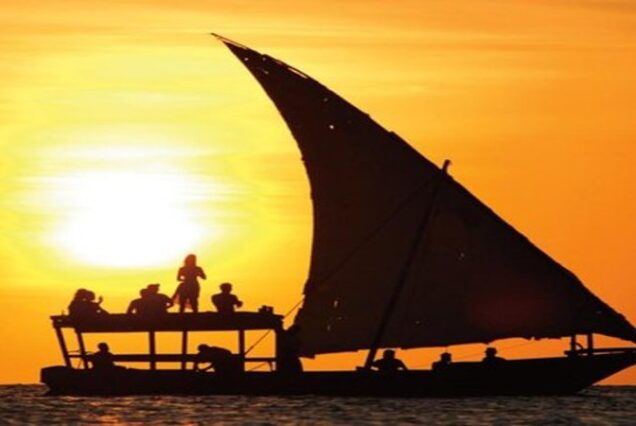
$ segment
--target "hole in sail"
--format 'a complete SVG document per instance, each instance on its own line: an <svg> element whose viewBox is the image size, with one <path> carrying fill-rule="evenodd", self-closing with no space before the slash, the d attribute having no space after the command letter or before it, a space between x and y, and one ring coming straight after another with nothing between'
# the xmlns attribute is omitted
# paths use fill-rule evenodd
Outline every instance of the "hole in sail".
<svg viewBox="0 0 636 426"><path fill-rule="evenodd" d="M339 304L339 300L337 299L336 298L333 302L333 308L336 309L338 308Z"/></svg>
<svg viewBox="0 0 636 426"><path fill-rule="evenodd" d="M249 58L247 57L243 57L243 60L246 62L250 61L249 60Z"/></svg>
<svg viewBox="0 0 636 426"><path fill-rule="evenodd" d="M324 97L323 100L324 104L325 103L330 101L330 98L328 97Z"/></svg>
<svg viewBox="0 0 636 426"><path fill-rule="evenodd" d="M334 130L335 129L335 125L333 124L329 124L328 127L330 130Z"/></svg>
<svg viewBox="0 0 636 426"><path fill-rule="evenodd" d="M326 328L326 331L330 332L332 331L332 327L331 324L328 324Z"/></svg>
<svg viewBox="0 0 636 426"><path fill-rule="evenodd" d="M308 76L306 75L300 71L290 66L287 66L287 69L291 72L304 79L308 79Z"/></svg>
<svg viewBox="0 0 636 426"><path fill-rule="evenodd" d="M458 260L460 261L464 260L466 256L465 252L460 252L458 256Z"/></svg>
<svg viewBox="0 0 636 426"><path fill-rule="evenodd" d="M261 68L260 70L263 74L268 75L269 75L269 71L265 69L263 69Z"/></svg>

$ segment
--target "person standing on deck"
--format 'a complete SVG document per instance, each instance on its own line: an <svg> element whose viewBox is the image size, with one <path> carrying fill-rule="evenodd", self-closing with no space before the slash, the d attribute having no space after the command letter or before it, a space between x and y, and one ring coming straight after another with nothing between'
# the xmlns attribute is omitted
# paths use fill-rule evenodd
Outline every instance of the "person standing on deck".
<svg viewBox="0 0 636 426"><path fill-rule="evenodd" d="M206 275L202 268L196 265L196 256L193 254L189 254L184 260L184 265L178 270L177 279L180 282L173 297L180 305L179 310L180 314L184 312L187 304L189 304L193 312L198 312L198 300L200 289L198 278L207 279Z"/></svg>

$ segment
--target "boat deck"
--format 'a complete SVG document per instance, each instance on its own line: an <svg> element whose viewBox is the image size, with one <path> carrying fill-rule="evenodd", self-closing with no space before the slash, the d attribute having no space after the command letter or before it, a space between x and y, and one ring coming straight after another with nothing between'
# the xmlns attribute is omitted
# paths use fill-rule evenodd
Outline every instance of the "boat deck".
<svg viewBox="0 0 636 426"><path fill-rule="evenodd" d="M72 328L82 333L105 332L121 333L126 332L157 331L223 331L246 330L277 330L282 329L282 316L267 312L238 312L231 314L221 314L214 312L202 312L200 313L168 313L158 318L149 319L127 314L105 314L92 317L79 319L64 315L51 316L54 328Z"/></svg>
<svg viewBox="0 0 636 426"><path fill-rule="evenodd" d="M148 333L148 352L140 354L114 354L111 358L116 362L149 363L149 368L154 371L160 362L181 362L181 369L186 369L188 362L196 361L196 354L188 353L188 333L200 331L229 331L238 333L238 351L237 355L244 369L245 363L276 363L276 355L262 357L247 357L245 332L254 330L273 331L277 347L279 334L283 329L283 317L268 311L263 312L237 312L230 314L223 314L215 312L187 313L168 313L151 318L127 314L102 314L84 318L75 318L65 315L51 316L52 324L55 331L66 367L72 367L72 359L80 359L85 369L89 367L89 355L84 342L84 334L95 333ZM156 332L181 332L181 353L157 353L156 342ZM70 329L74 331L77 339L78 351L69 351L63 330Z"/></svg>

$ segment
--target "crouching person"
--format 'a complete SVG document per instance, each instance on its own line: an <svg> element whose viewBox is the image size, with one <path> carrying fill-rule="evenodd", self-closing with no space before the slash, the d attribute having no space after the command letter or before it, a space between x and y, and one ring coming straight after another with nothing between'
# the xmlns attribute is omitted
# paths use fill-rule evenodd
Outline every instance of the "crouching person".
<svg viewBox="0 0 636 426"><path fill-rule="evenodd" d="M242 369L239 357L233 354L228 350L224 348L213 346L209 346L205 344L198 345L198 352L195 359L194 370L202 372L211 370L220 375L236 375L241 373ZM201 367L201 364L210 364L205 367Z"/></svg>

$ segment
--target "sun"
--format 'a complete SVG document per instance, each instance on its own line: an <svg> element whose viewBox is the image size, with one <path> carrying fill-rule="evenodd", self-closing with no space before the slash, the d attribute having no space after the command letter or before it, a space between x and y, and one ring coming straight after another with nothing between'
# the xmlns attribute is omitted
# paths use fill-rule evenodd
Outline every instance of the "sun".
<svg viewBox="0 0 636 426"><path fill-rule="evenodd" d="M56 192L66 206L64 218L54 234L55 244L77 260L92 265L127 267L151 266L178 259L192 250L201 240L205 229L197 221L197 216L192 206L191 191L197 184L185 174L171 173L120 171L107 171L69 174L58 179Z"/></svg>

